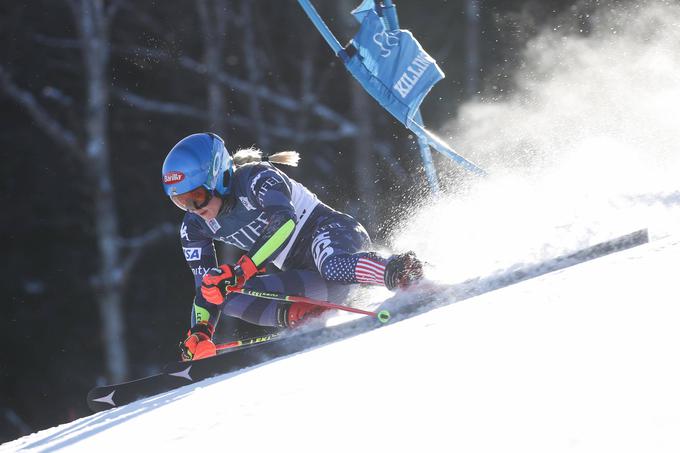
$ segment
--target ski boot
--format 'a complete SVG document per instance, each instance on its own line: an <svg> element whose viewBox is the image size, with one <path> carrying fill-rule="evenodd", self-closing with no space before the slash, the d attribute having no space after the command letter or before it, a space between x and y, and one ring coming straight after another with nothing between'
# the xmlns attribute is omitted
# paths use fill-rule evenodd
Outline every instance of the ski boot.
<svg viewBox="0 0 680 453"><path fill-rule="evenodd" d="M423 279L423 263L418 259L413 251L410 251L405 253L392 256L387 263L384 274L384 279L385 285L389 290L402 289L407 288Z"/></svg>
<svg viewBox="0 0 680 453"><path fill-rule="evenodd" d="M302 302L295 302L291 304L280 304L284 305L278 310L277 315L281 327L297 328L309 322L313 319L318 317L328 310L327 308L314 305Z"/></svg>

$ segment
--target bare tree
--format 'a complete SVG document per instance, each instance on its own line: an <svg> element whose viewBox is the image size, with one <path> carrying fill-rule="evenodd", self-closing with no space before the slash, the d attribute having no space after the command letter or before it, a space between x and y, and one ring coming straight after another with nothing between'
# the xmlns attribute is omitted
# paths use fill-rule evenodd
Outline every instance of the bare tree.
<svg viewBox="0 0 680 453"><path fill-rule="evenodd" d="M124 324L120 286L122 275L120 271L120 256L118 220L111 177L110 152L107 132L108 128L109 81L108 72L110 53L110 44L109 40L110 22L115 9L107 10L103 0L69 0L68 3L72 11L79 34L84 65L86 86L86 113L84 118L86 162L95 176L94 197L94 213L98 248L100 256L100 269L95 280L107 353L107 367L113 380L119 380L127 375L128 361L124 340Z"/></svg>
<svg viewBox="0 0 680 453"><path fill-rule="evenodd" d="M230 14L227 1L223 0L200 0L196 3L202 31L204 59L207 79L207 91L208 121L210 129L220 134L224 133L226 116L224 86L219 80L219 75L222 71L227 22Z"/></svg>
<svg viewBox="0 0 680 453"><path fill-rule="evenodd" d="M242 3L241 15L243 27L242 28L244 37L243 41L244 55L248 80L251 85L256 86L261 84L262 75L257 56L258 54L255 39L255 16L253 13L253 2L246 1ZM249 93L249 103L250 117L252 118L258 143L260 147L267 149L269 145L269 139L267 134L260 100L258 96L254 93Z"/></svg>
<svg viewBox="0 0 680 453"><path fill-rule="evenodd" d="M110 87L109 62L111 53L110 32L111 23L120 5L121 1L87 0L65 0L72 14L78 33L72 44L81 51L85 99L84 111L81 118L82 130L71 130L66 127L42 105L31 91L22 88L14 82L8 69L0 66L0 86L4 92L25 110L47 136L77 158L91 179L93 210L99 265L91 280L94 286L100 314L108 377L115 382L127 378L129 368L124 334L125 328L123 313L123 292L130 270L140 255L144 246L169 232L170 226L162 225L137 238L127 239L120 238L118 213L115 202L113 181L111 175L111 153L108 136L109 120Z"/></svg>

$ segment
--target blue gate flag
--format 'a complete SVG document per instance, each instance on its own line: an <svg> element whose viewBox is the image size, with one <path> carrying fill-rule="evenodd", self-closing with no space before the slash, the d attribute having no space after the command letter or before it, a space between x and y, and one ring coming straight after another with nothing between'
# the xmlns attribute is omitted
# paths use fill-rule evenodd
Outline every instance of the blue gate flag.
<svg viewBox="0 0 680 453"><path fill-rule="evenodd" d="M426 171L433 189L437 188L436 175L429 151L430 146L472 172L481 175L486 175L485 171L456 152L446 143L424 127L419 110L419 105L435 83L445 76L434 61L420 46L410 32L398 29L398 20L395 7L390 0L364 0L352 13L361 24L360 31L345 49L324 22L309 0L298 0L299 4L336 55L340 57L348 70L360 83L363 88L386 109L417 136ZM383 16L389 27L381 20L376 10L377 5Z"/></svg>
<svg viewBox="0 0 680 453"><path fill-rule="evenodd" d="M359 12L362 19L360 30L352 40L349 48L339 53L347 68L368 92L387 110L406 126L409 127L423 100L435 83L445 76L434 59L425 52L410 32L406 30L388 31L375 10L368 8Z"/></svg>
<svg viewBox="0 0 680 453"><path fill-rule="evenodd" d="M375 0L363 0L361 4L351 11L351 13L359 23L362 23L365 16L367 12L371 11L375 11Z"/></svg>

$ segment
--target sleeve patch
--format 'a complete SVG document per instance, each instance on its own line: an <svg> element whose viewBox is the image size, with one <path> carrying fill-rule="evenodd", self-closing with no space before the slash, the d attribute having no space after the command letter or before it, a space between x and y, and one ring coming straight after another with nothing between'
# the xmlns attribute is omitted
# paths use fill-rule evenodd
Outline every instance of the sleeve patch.
<svg viewBox="0 0 680 453"><path fill-rule="evenodd" d="M200 248L191 248L183 247L183 249L186 261L200 261L201 259L202 253L202 249Z"/></svg>

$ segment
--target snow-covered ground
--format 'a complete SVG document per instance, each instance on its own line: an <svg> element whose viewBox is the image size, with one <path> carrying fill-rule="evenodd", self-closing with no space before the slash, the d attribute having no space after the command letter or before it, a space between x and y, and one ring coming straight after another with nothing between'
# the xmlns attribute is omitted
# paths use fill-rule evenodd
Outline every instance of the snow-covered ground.
<svg viewBox="0 0 680 453"><path fill-rule="evenodd" d="M16 451L191 451L208 449L218 451L520 451L524 452L591 451L633 451L680 452L680 369L677 362L680 343L680 283L676 275L680 256L680 236L670 237L464 301L350 339L198 384L42 431L0 446L0 452Z"/></svg>

